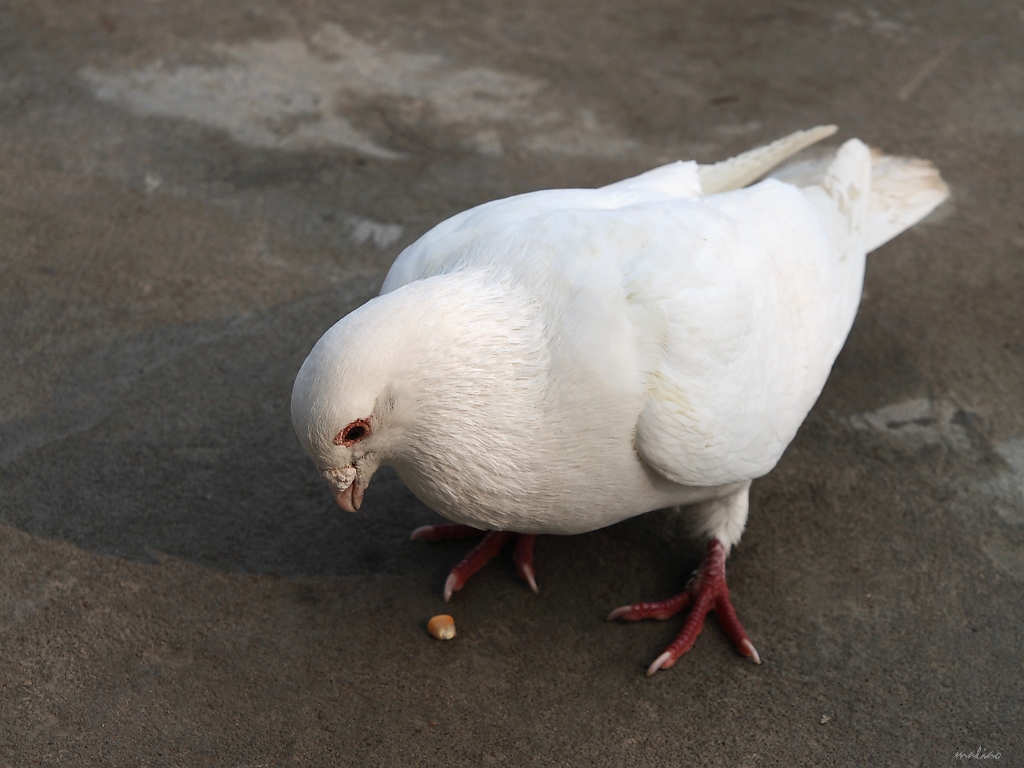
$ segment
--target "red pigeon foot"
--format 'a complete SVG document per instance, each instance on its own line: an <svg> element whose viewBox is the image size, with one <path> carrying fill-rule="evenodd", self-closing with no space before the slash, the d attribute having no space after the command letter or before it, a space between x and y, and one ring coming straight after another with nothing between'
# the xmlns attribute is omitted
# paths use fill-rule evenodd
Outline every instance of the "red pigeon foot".
<svg viewBox="0 0 1024 768"><path fill-rule="evenodd" d="M484 535L480 543L469 552L463 560L452 569L446 581L443 594L445 602L449 602L453 593L461 590L470 577L484 567L504 546L510 539L515 538L516 542L513 557L519 577L528 583L534 594L539 592L533 566L533 550L536 534L518 534L510 532L484 531L469 526L456 524L438 524L419 527L411 533L411 540L422 539L429 541L469 538Z"/></svg>
<svg viewBox="0 0 1024 768"><path fill-rule="evenodd" d="M740 654L760 664L760 658L742 626L730 601L725 570L726 551L721 541L713 539L709 542L704 559L691 582L682 593L663 601L638 603L617 608L608 616L608 620L621 619L629 621L652 619L664 620L683 610L690 609L682 630L668 648L647 669L648 677L659 670L671 667L684 654L690 650L702 630L706 615L714 610L722 627Z"/></svg>

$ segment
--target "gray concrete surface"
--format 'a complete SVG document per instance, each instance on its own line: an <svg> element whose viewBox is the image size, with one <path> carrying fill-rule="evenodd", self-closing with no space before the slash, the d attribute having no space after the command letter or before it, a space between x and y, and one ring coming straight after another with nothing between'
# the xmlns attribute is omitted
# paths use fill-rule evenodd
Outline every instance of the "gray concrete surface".
<svg viewBox="0 0 1024 768"><path fill-rule="evenodd" d="M1024 12L1018 2L911 0L858 3L572 2L246 1L4 0L0 19L0 766L516 765L891 766L976 764L1024 765L1024 309ZM314 340L339 317L373 295L396 252L440 219L481 201L541 187L597 185L678 157L710 161L822 121L890 151L934 159L952 188L953 201L871 258L861 314L822 398L776 471L754 485L750 526L729 567L734 602L765 662L760 668L736 656L712 619L694 650L674 668L646 680L643 668L677 632L679 622L606 625L610 607L677 591L700 556L676 517L658 512L594 534L538 542L539 597L516 581L507 557L483 571L451 605L460 637L445 645L425 633L445 576L466 545L408 542L410 528L435 518L388 471L376 476L360 515L340 513L290 432L287 401L294 374Z"/></svg>

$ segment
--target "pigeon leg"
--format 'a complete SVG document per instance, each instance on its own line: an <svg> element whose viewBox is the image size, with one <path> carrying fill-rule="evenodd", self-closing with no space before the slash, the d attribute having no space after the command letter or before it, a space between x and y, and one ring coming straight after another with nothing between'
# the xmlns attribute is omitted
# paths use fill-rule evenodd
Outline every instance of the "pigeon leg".
<svg viewBox="0 0 1024 768"><path fill-rule="evenodd" d="M759 655L747 636L730 601L725 571L726 550L720 539L712 539L709 543L704 559L688 587L680 594L663 601L638 603L617 608L608 616L608 620L620 619L632 621L650 618L664 620L683 610L690 609L681 632L662 654L647 669L648 677L660 669L668 669L684 654L690 650L702 630L706 616L712 610L716 612L720 624L740 654L760 663Z"/></svg>
<svg viewBox="0 0 1024 768"><path fill-rule="evenodd" d="M463 560L451 570L444 588L444 600L449 602L453 593L461 590L470 577L481 569L514 537L516 541L513 557L519 577L527 582L533 592L539 593L533 565L533 551L536 534L517 534L509 532L487 532L469 526L457 524L437 524L418 527L411 535L411 540L422 539L429 541L469 538L483 535L481 542L469 552Z"/></svg>

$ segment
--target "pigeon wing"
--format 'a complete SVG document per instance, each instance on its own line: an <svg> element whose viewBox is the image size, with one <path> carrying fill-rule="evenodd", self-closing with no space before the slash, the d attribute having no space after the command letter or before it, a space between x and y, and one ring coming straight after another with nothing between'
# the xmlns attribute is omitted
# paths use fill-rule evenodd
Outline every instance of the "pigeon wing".
<svg viewBox="0 0 1024 768"><path fill-rule="evenodd" d="M864 237L870 188L870 157L866 147L854 139L839 151L821 184L803 190L771 179L749 188L700 200L703 205L681 229L677 250L638 260L627 287L635 324L646 333L648 399L637 422L635 442L638 453L661 474L683 485L713 486L760 477L774 467L817 398L851 326L860 295L865 253Z"/></svg>

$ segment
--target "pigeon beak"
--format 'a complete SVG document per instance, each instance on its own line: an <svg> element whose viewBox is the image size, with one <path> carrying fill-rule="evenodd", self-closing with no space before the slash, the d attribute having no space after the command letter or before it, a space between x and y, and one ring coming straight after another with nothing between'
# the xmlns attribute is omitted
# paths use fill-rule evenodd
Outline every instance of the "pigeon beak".
<svg viewBox="0 0 1024 768"><path fill-rule="evenodd" d="M320 473L330 487L336 501L341 508L348 512L354 512L358 510L362 502L365 489L368 484L368 480L361 480L355 467L350 466L338 469L333 468L321 470Z"/></svg>

